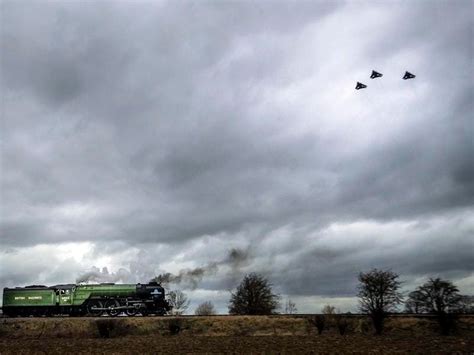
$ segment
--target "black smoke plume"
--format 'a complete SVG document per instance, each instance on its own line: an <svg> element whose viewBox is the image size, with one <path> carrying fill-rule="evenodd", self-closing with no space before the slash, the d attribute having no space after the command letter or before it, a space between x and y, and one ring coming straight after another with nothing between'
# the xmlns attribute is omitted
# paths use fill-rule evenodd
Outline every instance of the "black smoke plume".
<svg viewBox="0 0 474 355"><path fill-rule="evenodd" d="M152 281L167 285L170 284L180 284L189 285L193 290L197 287L199 283L205 276L213 275L226 266L228 268L227 272L232 276L239 272L240 267L244 266L248 262L249 256L249 251L235 248L232 248L224 259L220 261L210 263L202 267L198 267L194 269L181 269L178 274L173 274L168 272L160 274L152 279Z"/></svg>

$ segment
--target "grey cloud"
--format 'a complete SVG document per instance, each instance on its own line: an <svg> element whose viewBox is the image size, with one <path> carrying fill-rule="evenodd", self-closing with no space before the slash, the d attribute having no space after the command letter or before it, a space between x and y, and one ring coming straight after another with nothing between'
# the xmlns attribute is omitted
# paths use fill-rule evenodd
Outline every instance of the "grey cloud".
<svg viewBox="0 0 474 355"><path fill-rule="evenodd" d="M274 273L275 283L282 286L285 292L308 295L343 296L350 297L356 295L357 277L358 273L375 267L392 270L400 274L405 283L412 284L414 279L436 275L457 280L472 275L474 265L470 252L474 245L471 237L473 233L472 225L467 224L455 232L447 226L439 229L432 227L416 231L404 230L411 238L404 238L390 233L384 234L368 232L362 243L354 243L350 240L355 237L349 232L345 244L334 244L329 250L319 247L310 247L304 252L288 261L291 264ZM459 221L451 219L449 226L459 226ZM389 237L393 243L387 244Z"/></svg>
<svg viewBox="0 0 474 355"><path fill-rule="evenodd" d="M228 250L236 238L257 249L261 239L289 226L295 242L286 245L274 235L275 250L272 255L256 249L235 274L225 272L214 280L203 277L201 287L226 289L253 267L274 275L265 265L275 258L295 258L274 282L303 293L350 294L353 269L382 265L410 265L421 256L407 249L402 255L369 255L364 263L358 249L341 245L308 249L302 240L312 233L321 233L332 224L371 220L381 224L393 221L423 221L472 210L474 192L473 151L472 18L472 2L466 1L409 4L397 3L375 5L367 16L363 4L335 2L207 2L111 3L56 3L3 1L0 35L2 51L2 123L0 232L3 248L89 241L104 248L97 255L117 255L117 249L158 247L167 249L167 262L184 247L208 237L229 240ZM417 266L402 268L406 274L451 271L463 276L471 266L462 251L456 260L457 249L469 246L469 233L459 234L452 243L457 228L435 243L443 252L427 248ZM370 83L368 90L354 97L352 82L376 67L385 74L382 81ZM152 256L141 256L156 267L145 270L145 263L129 260L121 266L131 269L132 277L149 278L160 268ZM398 79L403 70L411 69L419 77L409 84ZM199 254L193 256L195 268L212 261ZM328 267L308 266L314 259ZM317 288L310 275L317 275ZM377 14L385 21L373 21ZM414 239L413 250L420 247Z"/></svg>
<svg viewBox="0 0 474 355"><path fill-rule="evenodd" d="M86 283L90 282L95 283L102 283L109 282L113 283L118 282L127 282L130 280L131 276L129 271L125 269L121 268L116 272L110 273L107 268L108 267L103 267L102 270L96 267L92 267L90 270L84 273L77 277L76 282L79 283Z"/></svg>

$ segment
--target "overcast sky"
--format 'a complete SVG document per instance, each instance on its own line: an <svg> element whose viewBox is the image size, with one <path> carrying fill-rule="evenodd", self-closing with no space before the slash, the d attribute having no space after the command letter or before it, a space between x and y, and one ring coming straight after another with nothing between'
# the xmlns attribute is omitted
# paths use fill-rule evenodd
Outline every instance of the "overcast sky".
<svg viewBox="0 0 474 355"><path fill-rule="evenodd" d="M226 312L229 292L248 271L266 275L284 300L291 296L301 312L317 312L327 302L347 311L356 309L357 273L372 268L389 268L400 274L406 291L433 277L447 277L465 293L474 293L474 257L473 1L318 2L314 1L157 1L153 2L99 1L1 1L0 27L1 62L0 191L0 287L73 282L89 270L119 282L146 282L158 273L204 268L198 283L186 282L168 287L183 289L193 301L190 311L202 300L214 301L220 312ZM384 76L373 81L368 77L374 68ZM415 80L401 80L406 70L416 74ZM363 90L354 90L357 80L369 86Z"/></svg>

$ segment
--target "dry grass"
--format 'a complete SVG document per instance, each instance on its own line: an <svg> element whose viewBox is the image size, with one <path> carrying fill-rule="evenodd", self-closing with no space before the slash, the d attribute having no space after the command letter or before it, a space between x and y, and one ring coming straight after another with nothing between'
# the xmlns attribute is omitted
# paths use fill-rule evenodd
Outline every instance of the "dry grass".
<svg viewBox="0 0 474 355"><path fill-rule="evenodd" d="M383 335L377 337L354 333L346 336L340 336L333 334L324 334L320 336L217 336L186 336L182 334L168 337L145 336L122 337L103 339L94 338L76 339L67 339L63 338L10 340L0 339L0 353L5 354L13 353L18 354L95 353L106 354L132 353L139 354L199 354L208 353L231 354L296 354L319 353L403 353L470 353L474 348L472 340L466 338L453 336L445 337L426 336L420 337L407 337L391 335Z"/></svg>
<svg viewBox="0 0 474 355"><path fill-rule="evenodd" d="M464 352L474 351L474 317L461 317L457 335L446 337L438 336L436 320L423 318L389 318L386 323L386 333L380 337L374 336L370 323L365 317L349 317L345 335L340 335L336 323L332 324L319 336L315 326L304 317L242 316L228 317L224 315L214 317L170 317L156 318L152 317L116 318L17 318L0 319L0 353L32 353L36 352L51 353L76 353L80 352L119 353L200 353L204 352L258 353L272 352L288 353L367 352L371 351L396 352Z"/></svg>

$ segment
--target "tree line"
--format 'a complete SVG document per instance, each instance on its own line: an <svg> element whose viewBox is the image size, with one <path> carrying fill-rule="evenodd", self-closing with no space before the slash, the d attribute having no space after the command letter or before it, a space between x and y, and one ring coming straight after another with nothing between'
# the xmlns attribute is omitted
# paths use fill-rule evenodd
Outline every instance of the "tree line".
<svg viewBox="0 0 474 355"><path fill-rule="evenodd" d="M384 327L384 322L388 315L399 312L400 306L404 305L404 313L427 314L432 314L436 316L443 334L449 334L454 328L457 314L474 312L474 297L459 294L459 290L451 281L438 278L432 278L409 293L406 299L400 290L402 283L399 279L399 275L391 270L380 270L375 268L367 272L361 272L358 276L358 286L359 310L370 317L376 334L381 334ZM267 315L276 314L277 310L281 308L279 295L274 292L268 279L258 273L251 273L246 275L231 295L228 306L229 313L233 315ZM170 301L174 307L174 314L183 314L189 306L189 301L182 291L170 291ZM195 311L195 315L211 315L216 314L214 306L209 300L198 306ZM297 313L296 304L289 299L284 303L284 313L289 314ZM321 311L327 318L334 318L335 308L328 305ZM320 316L312 320L319 331L325 320ZM346 325L341 317L337 317L337 325L342 332Z"/></svg>

